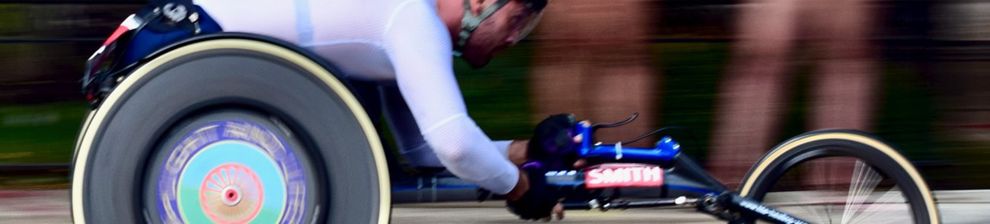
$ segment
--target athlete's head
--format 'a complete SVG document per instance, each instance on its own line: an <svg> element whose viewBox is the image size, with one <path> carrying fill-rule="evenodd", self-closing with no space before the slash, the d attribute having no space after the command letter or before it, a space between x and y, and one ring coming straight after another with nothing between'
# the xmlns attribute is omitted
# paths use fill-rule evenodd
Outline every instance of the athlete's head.
<svg viewBox="0 0 990 224"><path fill-rule="evenodd" d="M464 0L464 14L459 32L455 35L454 44L456 53L474 67L480 67L486 65L492 58L495 53L522 40L537 24L542 14L542 10L547 3L547 0Z"/></svg>

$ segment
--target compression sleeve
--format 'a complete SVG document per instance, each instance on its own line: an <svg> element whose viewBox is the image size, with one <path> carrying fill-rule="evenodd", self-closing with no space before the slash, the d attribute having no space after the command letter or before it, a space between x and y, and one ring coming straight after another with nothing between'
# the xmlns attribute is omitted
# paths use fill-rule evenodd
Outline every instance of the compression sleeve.
<svg viewBox="0 0 990 224"><path fill-rule="evenodd" d="M396 82L425 139L437 155L442 164L452 173L460 178L476 184L495 193L505 194L515 187L519 174L517 169L466 113L466 108L452 70L451 42L447 30L438 17L434 9L427 3L433 1L415 1L397 9L386 27L384 39L384 45L396 73Z"/></svg>
<svg viewBox="0 0 990 224"><path fill-rule="evenodd" d="M511 144L513 140L496 140L492 143L494 143L496 147L502 155L508 158L508 152Z"/></svg>

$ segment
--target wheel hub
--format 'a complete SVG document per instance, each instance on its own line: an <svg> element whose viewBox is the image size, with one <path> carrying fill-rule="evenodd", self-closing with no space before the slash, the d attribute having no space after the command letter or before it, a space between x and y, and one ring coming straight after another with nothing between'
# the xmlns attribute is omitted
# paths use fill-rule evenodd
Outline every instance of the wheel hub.
<svg viewBox="0 0 990 224"><path fill-rule="evenodd" d="M284 140L266 127L250 121L228 120L200 125L188 133L179 133L185 136L173 145L157 178L157 201L160 219L167 223L245 223L253 222L268 223L301 223L306 206L306 181L303 168L294 151Z"/></svg>
<svg viewBox="0 0 990 224"><path fill-rule="evenodd" d="M235 186L228 186L223 189L222 194L223 195L221 200L225 204L223 205L231 206L235 206L240 202L241 198L241 194L239 188Z"/></svg>

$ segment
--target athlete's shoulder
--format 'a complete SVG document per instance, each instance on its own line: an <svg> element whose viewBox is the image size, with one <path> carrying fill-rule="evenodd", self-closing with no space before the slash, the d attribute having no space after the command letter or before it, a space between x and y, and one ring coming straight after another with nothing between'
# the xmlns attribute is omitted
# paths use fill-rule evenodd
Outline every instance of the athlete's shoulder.
<svg viewBox="0 0 990 224"><path fill-rule="evenodd" d="M436 11L435 2L428 0L384 0L389 2L389 4L393 6L390 14L392 14L400 19L439 19Z"/></svg>
<svg viewBox="0 0 990 224"><path fill-rule="evenodd" d="M441 32L446 32L442 21L437 13L434 1L426 0L385 0L394 2L396 4L389 16L386 28L386 31L400 29L404 32L413 31L432 33Z"/></svg>

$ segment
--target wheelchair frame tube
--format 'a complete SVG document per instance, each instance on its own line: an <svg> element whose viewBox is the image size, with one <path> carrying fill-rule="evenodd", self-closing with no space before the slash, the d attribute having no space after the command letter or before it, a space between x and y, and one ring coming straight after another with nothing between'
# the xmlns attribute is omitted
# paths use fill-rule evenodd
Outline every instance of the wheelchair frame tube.
<svg viewBox="0 0 990 224"><path fill-rule="evenodd" d="M745 217L741 220L732 220L732 223L749 223L744 221L750 218L755 218L776 223L797 224L808 224L809 222L773 208L765 206L763 203L742 197L733 192L726 192L718 196L717 201L731 210L743 213Z"/></svg>
<svg viewBox="0 0 990 224"><path fill-rule="evenodd" d="M659 165L664 168L668 167L671 163L679 154L679 146L669 138L662 140L671 144L657 144L658 146L654 148L637 148L623 147L621 142L610 144L592 143L593 139L593 129L588 121L581 121L575 128L575 132L582 137L578 157L594 161L613 162L641 163Z"/></svg>
<svg viewBox="0 0 990 224"><path fill-rule="evenodd" d="M764 205L763 203L742 197L728 188L712 176L691 158L681 153L678 144L668 137L664 137L655 148L633 148L623 147L621 142L614 144L604 145L600 143L592 143L593 129L589 122L584 121L575 126L575 132L582 136L579 153L579 158L588 160L591 164L614 163L639 163L657 165L688 180L708 188L695 193L706 194L715 199L714 203L721 207L744 214L743 220L732 220L733 218L723 217L717 212L704 209L704 205L699 203L699 210L733 222L744 221L751 218L756 218L777 223L804 224L808 222ZM556 182L558 187L579 187L584 184L577 171L558 171L547 173L548 182L552 184ZM664 201L664 203L641 203L631 207L656 207L673 205ZM577 204L569 206L569 208L590 208L594 206Z"/></svg>
<svg viewBox="0 0 990 224"><path fill-rule="evenodd" d="M631 148L623 147L621 142L614 144L605 145L598 143L592 144L593 128L589 122L580 122L575 128L575 132L583 137L580 144L579 158L587 159L592 164L608 163L612 162L639 163L657 165L665 169L673 168L672 172L676 173L685 178L698 183L703 186L707 186L710 192L725 192L727 189L723 184L713 177L698 164L686 155L680 153L680 146L669 137L665 137L659 141L655 148Z"/></svg>

